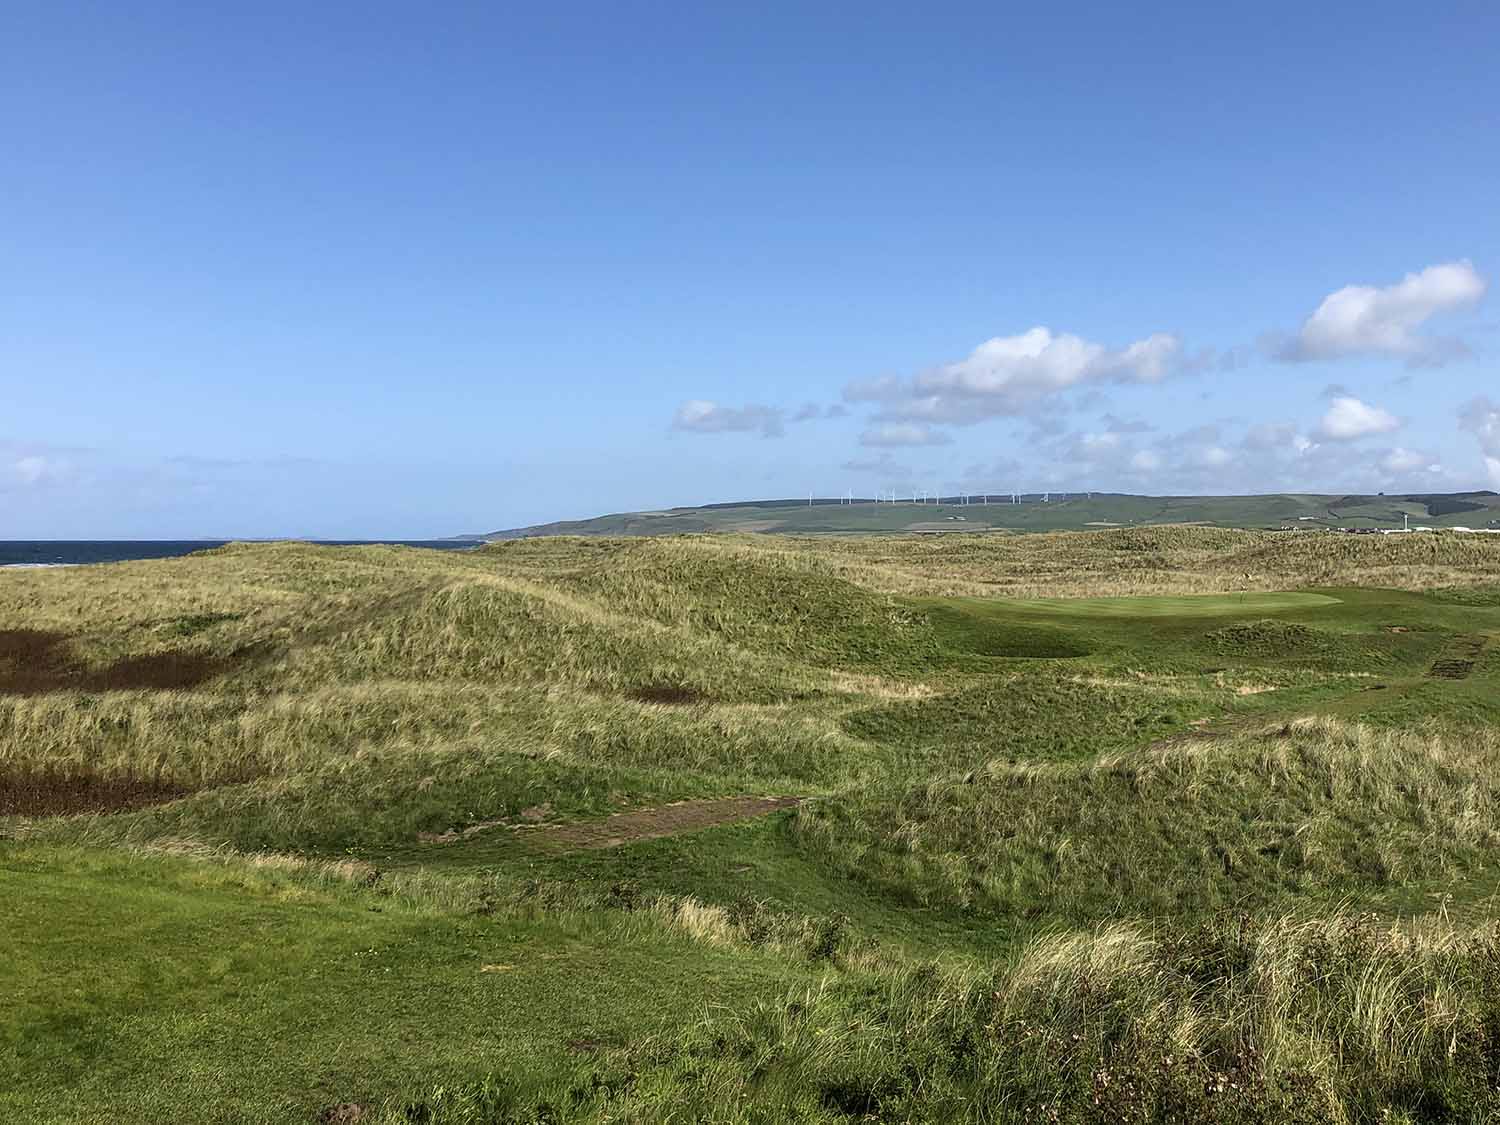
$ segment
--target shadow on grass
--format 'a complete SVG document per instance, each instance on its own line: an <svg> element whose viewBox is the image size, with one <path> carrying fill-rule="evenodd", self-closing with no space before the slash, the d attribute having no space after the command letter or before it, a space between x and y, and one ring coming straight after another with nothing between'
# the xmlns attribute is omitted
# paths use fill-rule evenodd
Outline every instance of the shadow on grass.
<svg viewBox="0 0 1500 1125"><path fill-rule="evenodd" d="M89 773L70 774L49 770L9 770L0 772L0 816L55 816L94 812L103 813L126 811L166 802L187 795L190 789L165 782L127 777L108 778Z"/></svg>
<svg viewBox="0 0 1500 1125"><path fill-rule="evenodd" d="M0 630L0 694L35 695L69 691L98 692L121 690L145 690L164 691L190 689L228 672L259 653L257 648L246 648L227 656L174 650L124 657L98 669L78 661L68 649L69 637L61 633L28 629Z"/></svg>

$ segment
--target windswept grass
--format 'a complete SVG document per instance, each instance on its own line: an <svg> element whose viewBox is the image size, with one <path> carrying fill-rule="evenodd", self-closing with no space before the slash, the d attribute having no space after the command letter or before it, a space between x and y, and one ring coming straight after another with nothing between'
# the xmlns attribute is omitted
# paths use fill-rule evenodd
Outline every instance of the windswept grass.
<svg viewBox="0 0 1500 1125"><path fill-rule="evenodd" d="M588 1107L602 1119L677 1117L724 1121L779 1120L1317 1122L1449 1120L1482 1123L1500 1110L1493 1074L1500 1001L1500 937L1492 925L1469 930L1401 930L1355 916L1253 918L1239 915L1166 937L1124 924L1039 938L1007 965L953 970L925 964L869 974L855 973L649 1043L630 1054L617 1072L620 1092L599 1097ZM457 1112L437 1120L480 1120Z"/></svg>
<svg viewBox="0 0 1500 1125"><path fill-rule="evenodd" d="M148 563L0 575L0 875L10 908L0 1021L0 1111L18 1121L215 1121L808 1120L1481 1122L1500 1112L1500 963L1495 932L1500 764L1500 543L1490 538L1290 535L1163 527L1080 534L859 540L722 537L526 540L464 553L257 543ZM777 797L803 801L762 819L665 837L672 801ZM574 851L568 840L611 843L620 824L646 826L616 847Z"/></svg>
<svg viewBox="0 0 1500 1125"><path fill-rule="evenodd" d="M845 874L925 903L945 903L1014 922L1042 919L1072 924L1123 915L1184 918L1227 909L1283 908L1294 901L1399 895L1400 889L1470 879L1492 887L1500 837L1496 817L1500 778L1500 737L1492 730L1451 737L1377 731L1324 719L1301 721L1212 741L1177 743L1085 761L1056 764L999 759L976 771L909 788L875 785L800 810L794 823L805 845Z"/></svg>

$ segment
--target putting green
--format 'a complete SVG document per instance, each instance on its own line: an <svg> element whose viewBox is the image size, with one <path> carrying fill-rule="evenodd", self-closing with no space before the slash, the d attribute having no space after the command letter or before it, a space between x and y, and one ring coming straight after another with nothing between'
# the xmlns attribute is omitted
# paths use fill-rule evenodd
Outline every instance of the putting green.
<svg viewBox="0 0 1500 1125"><path fill-rule="evenodd" d="M979 603L1009 610L1041 612L1057 616L1134 618L1139 617L1207 617L1267 613L1338 604L1341 599L1329 595L1303 592L1245 592L1247 593L1180 596L1140 596L1105 598L994 599Z"/></svg>

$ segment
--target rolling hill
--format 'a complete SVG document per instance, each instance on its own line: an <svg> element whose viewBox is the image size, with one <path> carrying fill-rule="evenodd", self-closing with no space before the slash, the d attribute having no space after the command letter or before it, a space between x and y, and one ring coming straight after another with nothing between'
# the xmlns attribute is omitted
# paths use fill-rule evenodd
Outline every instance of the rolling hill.
<svg viewBox="0 0 1500 1125"><path fill-rule="evenodd" d="M6 905L0 992L0 1121L494 1125L504 1122L971 1123L1346 1125L1500 1121L1500 816L1500 537L1307 535L1198 527L1140 527L1032 535L545 537L464 550L239 542L180 557L0 574L0 893Z"/></svg>
<svg viewBox="0 0 1500 1125"><path fill-rule="evenodd" d="M1118 526L1189 524L1238 528L1400 528L1408 519L1411 526L1500 528L1500 493L1480 491L1449 494L1352 495L1290 493L1244 496L1144 496L1114 493L1029 493L1012 502L1009 496L947 496L919 504L908 501L772 499L621 513L500 530L460 537L475 540L501 540L555 535L626 536L716 532L827 534L1011 530L1016 531L1079 530Z"/></svg>

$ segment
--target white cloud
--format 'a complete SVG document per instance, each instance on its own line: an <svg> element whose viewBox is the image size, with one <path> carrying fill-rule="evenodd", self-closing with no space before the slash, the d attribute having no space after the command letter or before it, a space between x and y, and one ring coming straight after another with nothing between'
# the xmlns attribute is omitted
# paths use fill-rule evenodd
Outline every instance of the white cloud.
<svg viewBox="0 0 1500 1125"><path fill-rule="evenodd" d="M30 485L39 483L48 476L51 469L49 462L41 456L27 456L14 461L13 470L23 483Z"/></svg>
<svg viewBox="0 0 1500 1125"><path fill-rule="evenodd" d="M71 459L49 452L44 454L22 448L12 453L0 448L0 486L13 481L23 487L49 487L72 483L76 478L75 465Z"/></svg>
<svg viewBox="0 0 1500 1125"><path fill-rule="evenodd" d="M1422 452L1396 447L1387 452L1379 461L1379 467L1388 473L1398 476L1408 475L1423 471L1436 474L1442 472L1442 466L1434 462L1432 458Z"/></svg>
<svg viewBox="0 0 1500 1125"><path fill-rule="evenodd" d="M764 437L778 437L783 434L784 412L778 408L751 404L739 408L723 406L709 400L690 400L682 404L675 413L671 428L682 431L706 434L759 431Z"/></svg>
<svg viewBox="0 0 1500 1125"><path fill-rule="evenodd" d="M993 338L979 345L967 358L922 372L909 381L890 376L849 382L842 393L847 401L882 403L879 420L968 424L988 417L1020 415L1070 388L1102 383L1156 383L1183 367L1180 341L1173 335L1158 332L1117 350L1039 325L1019 335Z"/></svg>
<svg viewBox="0 0 1500 1125"><path fill-rule="evenodd" d="M1500 488L1500 405L1485 396L1478 396L1469 402L1460 412L1460 423L1462 428L1474 434L1480 444L1481 452L1490 482L1495 488Z"/></svg>
<svg viewBox="0 0 1500 1125"><path fill-rule="evenodd" d="M1067 433L1034 445L1021 471L998 482L1004 488L1012 481L1029 489L1132 491L1171 495L1301 492L1343 492L1373 494L1393 487L1440 491L1469 486L1471 480L1453 472L1422 452L1384 445L1313 440L1292 424L1273 421L1251 425L1229 420L1149 437L1111 434ZM1488 403L1475 416L1475 425L1491 425L1497 463L1500 467L1500 406ZM987 476L982 482L989 488L995 482Z"/></svg>
<svg viewBox="0 0 1500 1125"><path fill-rule="evenodd" d="M859 441L861 445L875 447L899 447L938 445L950 443L951 439L947 434L933 429L925 424L911 423L885 423L866 430L860 435Z"/></svg>
<svg viewBox="0 0 1500 1125"><path fill-rule="evenodd" d="M1039 326L1017 336L992 338L978 346L967 359L920 374L914 384L918 395L955 395L994 400L1002 413L1009 413L1038 399L1076 385L1092 381L1155 382L1165 377L1180 345L1175 337L1159 333L1115 351L1068 333L1055 334L1046 327Z"/></svg>
<svg viewBox="0 0 1500 1125"><path fill-rule="evenodd" d="M1400 427L1400 421L1384 409L1366 403L1352 396L1343 396L1334 399L1320 425L1320 435L1330 440L1347 441L1370 435L1390 432Z"/></svg>
<svg viewBox="0 0 1500 1125"><path fill-rule="evenodd" d="M1418 329L1433 316L1475 305L1484 295L1488 284L1468 260L1431 266L1383 289L1365 285L1350 285L1327 296L1305 322L1297 334L1274 349L1277 358L1288 361L1328 360L1363 355L1399 357L1416 366L1438 364L1468 351L1460 340L1419 335Z"/></svg>
<svg viewBox="0 0 1500 1125"><path fill-rule="evenodd" d="M1301 433L1297 426L1289 423L1263 423L1249 426L1241 443L1245 449L1258 452L1282 452L1289 451L1296 454L1303 454L1316 446Z"/></svg>

